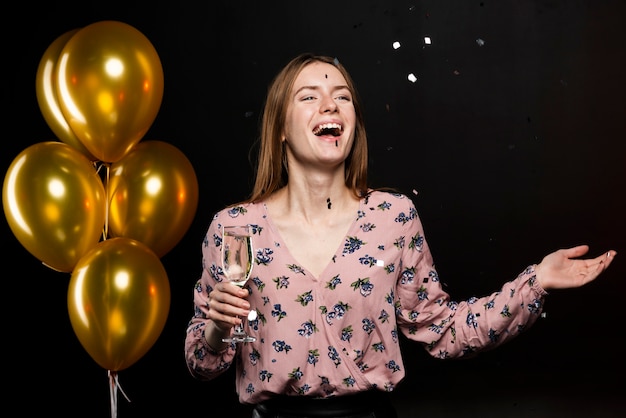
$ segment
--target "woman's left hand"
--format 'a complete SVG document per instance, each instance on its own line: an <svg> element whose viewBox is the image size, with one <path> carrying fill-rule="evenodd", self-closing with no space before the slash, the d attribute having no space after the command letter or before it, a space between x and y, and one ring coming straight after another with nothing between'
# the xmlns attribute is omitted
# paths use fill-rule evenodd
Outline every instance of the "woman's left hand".
<svg viewBox="0 0 626 418"><path fill-rule="evenodd" d="M596 279L611 263L616 254L615 250L610 250L595 258L589 259L576 259L587 253L590 248L586 245L581 245L571 248L558 250L546 256L536 267L536 276L539 284L544 290L553 289L560 289L580 287Z"/></svg>

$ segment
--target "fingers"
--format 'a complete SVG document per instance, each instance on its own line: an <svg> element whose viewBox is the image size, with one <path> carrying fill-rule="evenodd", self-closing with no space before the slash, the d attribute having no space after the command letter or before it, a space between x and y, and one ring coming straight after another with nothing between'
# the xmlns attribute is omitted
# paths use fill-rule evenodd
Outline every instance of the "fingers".
<svg viewBox="0 0 626 418"><path fill-rule="evenodd" d="M237 286L231 283L218 283L215 287L209 294L208 300L209 310L208 315L210 319L234 325L238 325L241 321L238 317L246 317L249 312L250 306L249 302L244 298L248 296L248 291Z"/></svg>
<svg viewBox="0 0 626 418"><path fill-rule="evenodd" d="M608 268L617 252L610 250L595 258L588 261L587 268L587 272L585 275L585 283L595 280L602 272Z"/></svg>
<svg viewBox="0 0 626 418"><path fill-rule="evenodd" d="M589 249L589 245L578 245L580 246L570 247L572 248L563 249L562 251L567 258L576 258L581 256L587 253Z"/></svg>
<svg viewBox="0 0 626 418"><path fill-rule="evenodd" d="M617 253L613 250L611 250L597 257L596 258L595 260L598 264L602 271L608 267L610 265L614 258Z"/></svg>

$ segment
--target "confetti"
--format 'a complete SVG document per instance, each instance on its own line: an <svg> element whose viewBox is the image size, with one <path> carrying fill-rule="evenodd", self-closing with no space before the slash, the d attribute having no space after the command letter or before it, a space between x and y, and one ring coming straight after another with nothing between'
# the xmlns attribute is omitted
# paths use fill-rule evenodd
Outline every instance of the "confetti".
<svg viewBox="0 0 626 418"><path fill-rule="evenodd" d="M257 316L257 311L255 310L250 310L247 318L249 321L253 321L256 320Z"/></svg>
<svg viewBox="0 0 626 418"><path fill-rule="evenodd" d="M430 37L426 37L424 38L424 42L426 45L430 45L431 43L431 39Z"/></svg>
<svg viewBox="0 0 626 418"><path fill-rule="evenodd" d="M399 49L401 45L400 42L396 41L394 43L393 41L392 47L397 50L398 49Z"/></svg>
<svg viewBox="0 0 626 418"><path fill-rule="evenodd" d="M483 39L479 38L477 40L476 38L476 42L480 47L484 46L485 42Z"/></svg>
<svg viewBox="0 0 626 418"><path fill-rule="evenodd" d="M412 73L411 72L408 76L408 80L414 83L417 81L417 77Z"/></svg>

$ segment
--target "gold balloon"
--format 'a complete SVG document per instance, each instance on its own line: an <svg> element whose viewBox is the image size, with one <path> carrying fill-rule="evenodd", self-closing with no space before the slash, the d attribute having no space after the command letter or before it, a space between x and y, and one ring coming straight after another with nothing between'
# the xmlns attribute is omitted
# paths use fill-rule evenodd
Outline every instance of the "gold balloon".
<svg viewBox="0 0 626 418"><path fill-rule="evenodd" d="M62 142L50 141L36 144L25 149L13 160L5 176L3 186L3 206L5 215L12 231L22 245L33 255L49 267L62 272L70 272L81 257L101 240L106 217L106 199L104 186L92 162L77 150Z"/></svg>
<svg viewBox="0 0 626 418"><path fill-rule="evenodd" d="M78 262L71 276L68 294L68 309L72 327L81 344L91 357L102 367L111 371L119 371L129 367L141 358L154 344L164 328L169 311L171 295L167 274L158 257L145 245L132 239L120 237L102 241L82 258Z"/></svg>
<svg viewBox="0 0 626 418"><path fill-rule="evenodd" d="M79 29L75 29L67 32L57 38L46 50L39 63L36 76L36 95L39 107L46 122L58 139L78 150L92 161L97 160L87 149L78 138L71 129L64 116L58 103L55 78L56 74L56 65L60 52L67 42Z"/></svg>
<svg viewBox="0 0 626 418"><path fill-rule="evenodd" d="M130 25L115 21L102 21L85 26L71 37L60 52L57 64L57 95L62 112L71 129L91 154L101 161L110 163L118 161L139 142L148 130L156 117L163 97L163 73L159 57L154 47L142 33Z"/></svg>
<svg viewBox="0 0 626 418"><path fill-rule="evenodd" d="M161 257L171 250L182 238L191 224L197 208L198 200L198 182L192 165L180 150L167 142L157 141L143 141L119 161L111 165L111 175L107 187L109 195L109 234L113 237L121 236L135 239L145 244Z"/></svg>

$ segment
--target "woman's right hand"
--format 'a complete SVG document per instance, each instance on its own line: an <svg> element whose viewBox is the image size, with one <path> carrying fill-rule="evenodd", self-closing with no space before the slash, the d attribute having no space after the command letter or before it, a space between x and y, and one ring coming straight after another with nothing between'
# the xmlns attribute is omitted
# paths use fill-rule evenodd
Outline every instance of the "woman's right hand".
<svg viewBox="0 0 626 418"><path fill-rule="evenodd" d="M221 338L228 336L232 327L241 323L243 318L247 317L250 308L250 304L246 299L249 295L248 290L235 285L229 282L222 282L217 284L209 294L208 301L209 306L208 317L211 321L205 331L205 337L212 347L218 348L218 344L212 344L212 342L221 341Z"/></svg>

